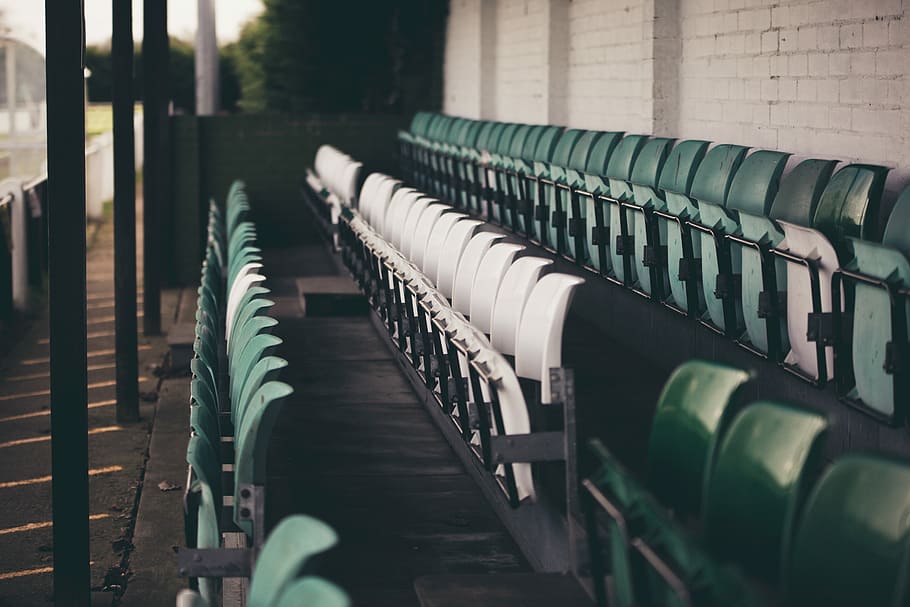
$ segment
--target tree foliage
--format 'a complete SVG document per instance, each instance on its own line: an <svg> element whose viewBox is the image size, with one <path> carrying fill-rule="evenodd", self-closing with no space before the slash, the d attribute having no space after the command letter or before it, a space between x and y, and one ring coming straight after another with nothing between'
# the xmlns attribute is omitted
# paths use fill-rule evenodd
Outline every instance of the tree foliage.
<svg viewBox="0 0 910 607"><path fill-rule="evenodd" d="M304 112L413 111L420 108L438 108L441 104L443 46L448 3L444 0L390 0L383 2L348 3L313 0L264 0L264 12L244 29L240 39L232 50L242 88L241 107L247 110L267 110L294 113Z"/></svg>

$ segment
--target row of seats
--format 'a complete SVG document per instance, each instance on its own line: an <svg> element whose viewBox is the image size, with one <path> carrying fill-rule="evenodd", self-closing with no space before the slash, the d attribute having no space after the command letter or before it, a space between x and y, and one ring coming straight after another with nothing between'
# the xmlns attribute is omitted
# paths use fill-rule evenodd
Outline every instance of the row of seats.
<svg viewBox="0 0 910 607"><path fill-rule="evenodd" d="M338 247L337 236L334 232L338 223L342 206L350 206L355 199L362 180L362 163L355 161L349 156L329 145L321 145L318 149L314 161L313 169L307 169L305 179L308 186L304 192L317 197L321 204L314 207L320 210L322 219L333 227L333 234L334 246Z"/></svg>
<svg viewBox="0 0 910 607"><path fill-rule="evenodd" d="M418 112L408 132L399 133L405 175L422 190L548 248L622 286L692 318L819 387L836 378L838 395L847 403L894 425L906 421L910 381L907 371L910 296L910 188L898 198L885 224L879 225L887 167L862 164L841 164L833 160L796 158L787 153L728 144L546 126L479 121Z"/></svg>
<svg viewBox="0 0 910 607"><path fill-rule="evenodd" d="M250 207L242 182L235 182L230 188L224 213L214 202L210 203L207 245L197 303L189 421L191 432L187 449L188 477L185 496L186 539L188 547L198 549L222 549L224 533L241 531L251 549L255 563L248 604L266 606L300 604L300 597L308 597L307 605L346 605L343 592L317 577L295 582L296 577L310 558L331 548L337 541L334 531L319 520L301 516L285 519L266 542L264 507L267 453L271 435L284 399L294 391L290 386L275 379L288 362L271 354L283 341L271 333L279 322L266 314L273 303L267 297L269 290L262 285L265 278L255 225L248 218ZM182 593L177 605L220 604L220 578L202 577L194 581L199 593ZM232 510L232 525L224 526L221 515L227 503ZM232 464L232 478L223 478L223 464Z"/></svg>
<svg viewBox="0 0 910 607"><path fill-rule="evenodd" d="M529 462L503 464L492 461L492 442L496 436L523 435L545 428L534 422L536 409L551 402L550 369L561 365L561 338L566 312L581 278L545 272L551 261L523 254L526 247L505 242L503 235L486 229L485 225L382 174L368 175L358 196L358 209L345 208L341 225L342 251L347 264L385 322L391 337L458 428L463 438L500 484L513 506L535 497L536 489Z"/></svg>
<svg viewBox="0 0 910 607"><path fill-rule="evenodd" d="M875 455L847 454L823 470L820 453L829 423L820 414L784 403L761 401L744 405L738 400L751 376L746 371L703 361L691 361L680 366L666 382L658 403L649 444L647 487L634 480L599 441L590 446L598 469L585 481L590 553L598 601L614 606L687 604L694 605L753 605L762 604L722 562L733 563L764 584L776 588L788 606L820 605L835 606L907 604L908 595L906 558L910 551L910 464ZM697 521L697 537L682 529L691 520ZM603 582L606 574L613 580L608 589Z"/></svg>

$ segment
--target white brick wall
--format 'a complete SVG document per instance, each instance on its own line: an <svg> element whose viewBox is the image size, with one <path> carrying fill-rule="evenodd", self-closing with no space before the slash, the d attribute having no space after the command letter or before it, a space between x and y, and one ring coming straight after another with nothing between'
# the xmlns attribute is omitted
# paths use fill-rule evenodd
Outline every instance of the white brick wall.
<svg viewBox="0 0 910 607"><path fill-rule="evenodd" d="M892 183L910 178L910 13L910 0L452 0L447 39L445 111L455 114L534 123L564 122L573 127L623 130L736 143L896 166ZM485 35L486 49L481 51L481 13L494 22L495 35ZM484 88L487 101L481 102L482 64L495 85Z"/></svg>
<svg viewBox="0 0 910 607"><path fill-rule="evenodd" d="M680 28L682 44L678 133L682 137L698 137L810 154L860 160L899 166L893 177L900 179L910 174L910 151L906 134L910 119L910 90L906 74L910 68L910 51L906 47L910 22L901 0L798 0L771 2L764 0L680 0Z"/></svg>

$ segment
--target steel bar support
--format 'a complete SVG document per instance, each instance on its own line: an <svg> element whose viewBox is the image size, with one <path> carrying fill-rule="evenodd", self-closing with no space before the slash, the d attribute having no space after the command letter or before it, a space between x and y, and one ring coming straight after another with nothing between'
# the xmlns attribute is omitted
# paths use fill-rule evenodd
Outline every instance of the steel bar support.
<svg viewBox="0 0 910 607"><path fill-rule="evenodd" d="M145 335L156 335L161 333L161 292L163 252L161 247L162 219L165 202L169 194L167 156L169 126L168 121L168 57L167 4L164 0L143 0L144 27L142 48L143 84L144 157L143 200L143 268L144 312L143 327Z"/></svg>
<svg viewBox="0 0 910 607"><path fill-rule="evenodd" d="M59 607L88 607L90 600L87 405L86 268L86 224L84 151L85 133L84 80L84 13L82 0L63 2L46 0L47 150L49 210L48 216L50 366L53 543L54 549L54 604Z"/></svg>
<svg viewBox="0 0 910 607"><path fill-rule="evenodd" d="M134 128L132 2L121 0L112 0L113 127L114 147L114 252L116 383L116 418L118 422L134 422L139 420L136 249L136 201Z"/></svg>

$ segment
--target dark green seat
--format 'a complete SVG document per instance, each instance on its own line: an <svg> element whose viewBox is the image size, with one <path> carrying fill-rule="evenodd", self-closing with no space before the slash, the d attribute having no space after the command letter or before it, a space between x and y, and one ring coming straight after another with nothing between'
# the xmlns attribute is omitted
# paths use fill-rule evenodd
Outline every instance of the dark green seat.
<svg viewBox="0 0 910 607"><path fill-rule="evenodd" d="M538 241L540 237L538 232L535 212L537 207L544 204L542 183L536 180L534 173L535 162L549 163L552 158L564 129L557 126L548 125L533 127L526 140L523 148L521 157L513 159L518 180L522 182L526 193L524 197L519 199L510 209L510 216L509 227L532 240Z"/></svg>
<svg viewBox="0 0 910 607"><path fill-rule="evenodd" d="M748 372L712 362L693 360L678 367L667 381L658 402L650 435L648 457L648 485L660 501L682 516L700 515L703 493L708 481L723 428L743 388L751 378Z"/></svg>
<svg viewBox="0 0 910 607"><path fill-rule="evenodd" d="M514 205L517 199L523 195L524 188L519 189L519 179L509 174L515 170L514 159L520 156L526 141L534 128L538 129L542 128L521 124L510 124L504 129L501 135L495 152L491 157L491 167L495 172L495 178L496 193L494 197L493 214L490 220L501 225L508 225L509 208Z"/></svg>
<svg viewBox="0 0 910 607"><path fill-rule="evenodd" d="M746 147L722 143L708 150L699 164L688 194L665 188L666 213L671 219L665 219L667 234L668 271L670 291L665 303L675 310L696 317L700 316L705 310L704 294L700 284L701 268L701 239L692 235L687 223L700 221L698 200L713 201L720 206L725 201L734 175L746 154ZM674 166L668 162L672 171ZM686 151L694 153L694 149Z"/></svg>
<svg viewBox="0 0 910 607"><path fill-rule="evenodd" d="M906 605L908 601L908 559L910 551L910 467L905 463L871 455L850 454L841 457L825 472L809 495L795 539L786 578L787 604L792 606L821 605L828 607L852 607L860 605Z"/></svg>
<svg viewBox="0 0 910 607"><path fill-rule="evenodd" d="M799 225L809 226L820 197L838 162L830 160L809 159L801 162L781 179L779 188L768 209L756 204L742 204L738 198L731 198L729 205L738 211L742 239L755 245L746 247L731 240L731 246L740 248L742 284L742 306L744 333L738 340L751 350L776 360L789 349L786 327L780 317L782 310L779 293L786 292L786 265L780 258L769 259L767 252L780 244L784 234L774 220L781 219Z"/></svg>
<svg viewBox="0 0 910 607"><path fill-rule="evenodd" d="M666 265L666 258L661 253L659 242L654 233L656 227L652 212L654 208L663 207L663 196L658 186L661 173L676 140L668 138L651 138L642 148L634 164L631 177L632 197L623 206L623 215L626 223L631 246L629 254L631 270L631 284L636 291L647 296L654 296L655 289L658 297L667 289L665 272L660 272L659 268Z"/></svg>
<svg viewBox="0 0 910 607"><path fill-rule="evenodd" d="M579 221L579 197L575 190L585 190L584 174L594 153L602 139L611 135L602 131L584 131L572 151L562 179L568 189L558 189L559 195L556 200L558 207L551 216L551 224L550 243L555 242L558 251L571 259L576 259L579 244L584 247L586 231Z"/></svg>
<svg viewBox="0 0 910 607"><path fill-rule="evenodd" d="M776 582L786 561L801 504L808 490L809 482L820 463L821 448L828 425L824 417L818 413L778 403L760 401L747 406L733 418L716 454L716 462L708 484L704 504L704 525L706 540L713 553L724 559L738 562L754 574L769 582Z"/></svg>
<svg viewBox="0 0 910 607"><path fill-rule="evenodd" d="M701 242L702 260L701 287L706 306L705 322L719 331L733 337L739 337L742 331L743 321L741 285L736 277L742 277L741 248L728 245L727 235L740 235L739 210L744 209L754 215L766 216L779 187L780 179L790 154L776 151L758 150L745 157L734 176L727 195L725 199L698 199L699 217L697 225L703 229L696 233Z"/></svg>
<svg viewBox="0 0 910 607"><path fill-rule="evenodd" d="M848 238L848 247L853 257L836 276L845 289L846 313L853 316L852 330L845 326L845 341L839 344L837 376L839 393L850 403L891 424L902 423L907 417L908 381L908 329L910 322L910 194L908 187L897 200L886 225L881 245L856 238ZM839 300L840 290L836 283L832 291Z"/></svg>
<svg viewBox="0 0 910 607"><path fill-rule="evenodd" d="M596 230L597 218L588 214L589 198L608 192L608 187L602 177L606 172L611 157L616 147L623 137L624 132L603 132L593 146L584 169L571 175L574 186L572 213L572 222L575 234L575 257L578 262L598 269L607 263L601 263L598 247L591 242L592 232Z"/></svg>

